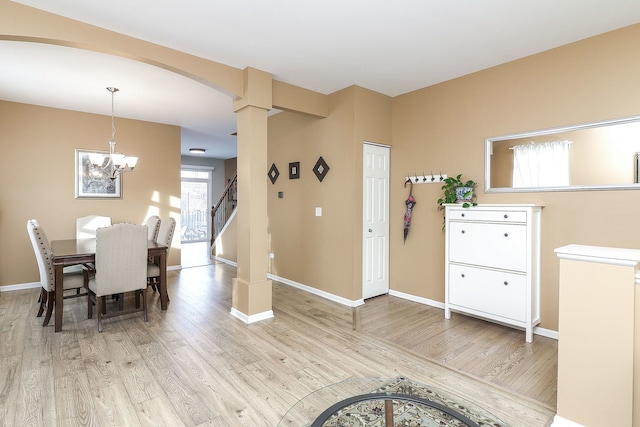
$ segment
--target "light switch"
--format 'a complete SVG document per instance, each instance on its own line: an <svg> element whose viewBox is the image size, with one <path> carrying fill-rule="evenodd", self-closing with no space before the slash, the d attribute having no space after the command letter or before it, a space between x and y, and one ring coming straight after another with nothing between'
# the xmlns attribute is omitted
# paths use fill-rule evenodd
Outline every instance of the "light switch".
<svg viewBox="0 0 640 427"><path fill-rule="evenodd" d="M316 207L315 210L315 216L319 217L322 216L322 208L320 207Z"/></svg>

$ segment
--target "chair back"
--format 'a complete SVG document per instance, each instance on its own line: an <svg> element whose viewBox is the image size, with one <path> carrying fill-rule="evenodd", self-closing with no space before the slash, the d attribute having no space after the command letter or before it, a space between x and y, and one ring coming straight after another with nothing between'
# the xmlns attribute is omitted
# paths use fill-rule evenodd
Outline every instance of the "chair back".
<svg viewBox="0 0 640 427"><path fill-rule="evenodd" d="M169 217L161 222L159 231L157 237L156 242L162 245L167 246L167 254L168 256L171 246L171 244L176 225L176 219Z"/></svg>
<svg viewBox="0 0 640 427"><path fill-rule="evenodd" d="M156 215L154 215L149 217L145 223L148 228L148 240L156 241L161 222L161 219Z"/></svg>
<svg viewBox="0 0 640 427"><path fill-rule="evenodd" d="M110 217L95 215L89 215L84 217L78 218L76 220L76 239L91 238L95 238L97 228L103 227L107 227L111 225L111 219Z"/></svg>
<svg viewBox="0 0 640 427"><path fill-rule="evenodd" d="M49 241L43 229L35 219L31 219L27 221L27 230L31 241L38 265L41 285L48 293L54 290L54 271L51 259L52 254Z"/></svg>
<svg viewBox="0 0 640 427"><path fill-rule="evenodd" d="M96 295L100 296L127 292L140 289L145 289L147 285L147 259L148 249L147 245L148 237L147 226L124 223L96 229L95 281L96 287Z"/></svg>

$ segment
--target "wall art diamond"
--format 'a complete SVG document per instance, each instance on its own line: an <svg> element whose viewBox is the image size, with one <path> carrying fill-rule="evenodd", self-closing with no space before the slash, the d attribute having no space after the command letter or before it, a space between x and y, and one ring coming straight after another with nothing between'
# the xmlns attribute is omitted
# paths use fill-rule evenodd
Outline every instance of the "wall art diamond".
<svg viewBox="0 0 640 427"><path fill-rule="evenodd" d="M275 164L274 162L268 172L268 175L273 185L274 184L278 178L280 173L279 172Z"/></svg>
<svg viewBox="0 0 640 427"><path fill-rule="evenodd" d="M324 157L319 157L319 158L314 167L313 170L314 173L321 183L327 174L330 168L323 158Z"/></svg>

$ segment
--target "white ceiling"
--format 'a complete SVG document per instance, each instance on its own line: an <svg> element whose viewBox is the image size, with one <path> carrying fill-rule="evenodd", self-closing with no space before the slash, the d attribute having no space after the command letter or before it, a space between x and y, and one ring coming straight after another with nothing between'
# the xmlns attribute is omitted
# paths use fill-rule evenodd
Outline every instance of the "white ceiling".
<svg viewBox="0 0 640 427"><path fill-rule="evenodd" d="M640 22L640 0L400 0L330 0L314 1L292 0L120 0L100 1L74 0L17 0L17 2L242 69L249 66L271 72L275 79L327 94L352 85L357 85L391 96L398 95L585 38ZM107 85L121 89L115 96L116 116L183 126L183 153L191 147L205 147L208 156L222 158L235 157L235 117L229 97L195 81L152 66L113 56L64 47L0 40L0 99L18 102L110 115L111 103ZM105 142L110 137L110 129L105 129ZM122 141L118 148L127 152Z"/></svg>

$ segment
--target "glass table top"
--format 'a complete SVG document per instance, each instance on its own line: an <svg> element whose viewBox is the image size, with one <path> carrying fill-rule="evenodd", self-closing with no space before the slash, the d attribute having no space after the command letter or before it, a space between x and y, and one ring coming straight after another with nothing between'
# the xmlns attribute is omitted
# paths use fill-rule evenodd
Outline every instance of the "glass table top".
<svg viewBox="0 0 640 427"><path fill-rule="evenodd" d="M277 427L345 427L360 426L364 427L411 426L437 427L448 426L476 426L509 427L505 423L479 406L475 405L461 397L402 377L396 378L354 378L329 385L311 393L296 403L284 416ZM389 416L388 411L392 411L393 415Z"/></svg>

